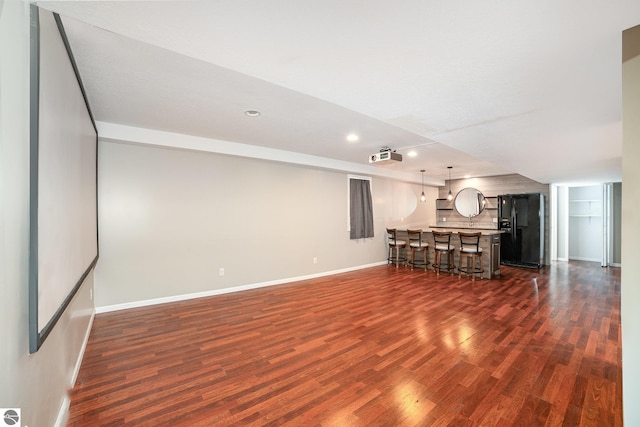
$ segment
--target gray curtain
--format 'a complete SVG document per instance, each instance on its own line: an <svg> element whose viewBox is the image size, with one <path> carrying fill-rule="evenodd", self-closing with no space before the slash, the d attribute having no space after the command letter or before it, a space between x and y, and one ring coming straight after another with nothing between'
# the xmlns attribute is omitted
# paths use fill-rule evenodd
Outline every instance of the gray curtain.
<svg viewBox="0 0 640 427"><path fill-rule="evenodd" d="M374 237L373 214L372 200L369 180L352 179L350 181L350 239L354 239Z"/></svg>

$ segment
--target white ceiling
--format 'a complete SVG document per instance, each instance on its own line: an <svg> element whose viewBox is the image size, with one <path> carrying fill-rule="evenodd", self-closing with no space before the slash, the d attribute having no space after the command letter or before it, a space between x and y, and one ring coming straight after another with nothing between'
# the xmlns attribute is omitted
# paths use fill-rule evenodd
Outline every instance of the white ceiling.
<svg viewBox="0 0 640 427"><path fill-rule="evenodd" d="M300 0L148 1L75 1L37 1L37 5L60 14L85 86L94 117L98 121L273 148L367 165L369 156L385 145L403 154L404 162L383 166L404 175L426 169L426 176L439 180L447 177L447 166L453 166L452 177L518 173L543 183L621 181L621 31L640 23L640 0L445 1L441 0L372 1ZM361 137L357 143L346 142L345 136L353 131ZM243 114L247 110L261 110L262 116L253 119ZM412 149L418 156L407 157Z"/></svg>

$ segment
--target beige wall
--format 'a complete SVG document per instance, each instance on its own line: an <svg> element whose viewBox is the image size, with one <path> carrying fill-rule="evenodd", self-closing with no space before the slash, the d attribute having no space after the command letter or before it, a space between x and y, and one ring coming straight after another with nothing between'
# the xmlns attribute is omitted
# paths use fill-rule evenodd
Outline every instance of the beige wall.
<svg viewBox="0 0 640 427"><path fill-rule="evenodd" d="M99 141L99 208L100 258L96 270L96 306L111 309L119 305L190 294L197 294L257 285L371 265L386 260L385 227L390 224L424 224L433 220L433 204L419 204L420 186L376 178L371 181L374 206L375 238L350 241L347 229L347 173L308 168L289 164L172 148ZM426 187L430 201L435 199L436 189ZM224 277L218 273L224 267Z"/></svg>
<svg viewBox="0 0 640 427"><path fill-rule="evenodd" d="M0 251L0 301L4 302L0 314L0 407L17 407L22 410L22 426L53 426L57 421L64 422L64 408L67 403L67 391L71 386L93 311L91 296L93 279L91 274L39 351L32 355L28 354L28 309L29 171L29 3L11 0L0 2L0 91L0 195L0 224L2 232Z"/></svg>
<svg viewBox="0 0 640 427"><path fill-rule="evenodd" d="M640 186L636 183L640 182L640 119L640 46L640 25L623 32L623 152L622 220L622 253L621 304L623 356L623 401L625 425L632 426L640 425L640 407L637 403L640 399L640 340L640 311L638 307L640 301L640 248L636 240L640 233Z"/></svg>

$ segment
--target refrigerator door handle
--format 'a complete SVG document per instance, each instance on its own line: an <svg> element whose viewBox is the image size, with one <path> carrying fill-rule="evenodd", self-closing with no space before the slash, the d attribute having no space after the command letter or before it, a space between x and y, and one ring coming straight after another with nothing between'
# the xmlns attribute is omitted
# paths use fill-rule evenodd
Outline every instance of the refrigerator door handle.
<svg viewBox="0 0 640 427"><path fill-rule="evenodd" d="M511 232L512 240L515 241L516 239L517 216L517 214L515 206L515 200L512 199L511 212Z"/></svg>

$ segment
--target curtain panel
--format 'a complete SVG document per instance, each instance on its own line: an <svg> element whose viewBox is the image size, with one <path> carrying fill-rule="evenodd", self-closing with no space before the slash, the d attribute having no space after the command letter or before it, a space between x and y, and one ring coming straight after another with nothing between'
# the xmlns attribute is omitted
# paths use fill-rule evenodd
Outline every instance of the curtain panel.
<svg viewBox="0 0 640 427"><path fill-rule="evenodd" d="M354 239L374 237L373 210L370 181L366 180L350 178L350 239Z"/></svg>

